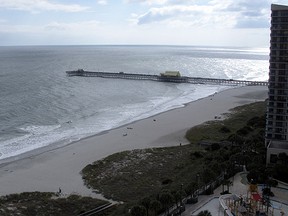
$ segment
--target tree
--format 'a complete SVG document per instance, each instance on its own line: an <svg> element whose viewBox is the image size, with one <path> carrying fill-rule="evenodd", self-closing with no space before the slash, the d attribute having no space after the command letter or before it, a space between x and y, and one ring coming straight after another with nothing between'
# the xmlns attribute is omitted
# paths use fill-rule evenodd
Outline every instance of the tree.
<svg viewBox="0 0 288 216"><path fill-rule="evenodd" d="M194 194L197 189L198 184L196 183L198 182L192 181L194 182L190 182L185 189L186 193L192 198Z"/></svg>
<svg viewBox="0 0 288 216"><path fill-rule="evenodd" d="M136 205L132 207L130 213L132 216L145 216L146 212L145 208L141 205Z"/></svg>
<svg viewBox="0 0 288 216"><path fill-rule="evenodd" d="M164 191L160 194L159 199L162 205L165 209L165 212L166 210L168 215L169 213L169 208L170 206L173 202L173 196L170 191L166 190Z"/></svg>
<svg viewBox="0 0 288 216"><path fill-rule="evenodd" d="M203 172L202 179L205 185L205 190L207 190L207 184L211 182L213 179L214 181L215 176L215 172L214 174L213 170L209 169L205 169Z"/></svg>
<svg viewBox="0 0 288 216"><path fill-rule="evenodd" d="M207 210L203 210L205 211L201 211L201 212L196 215L198 216L212 216L212 214Z"/></svg>
<svg viewBox="0 0 288 216"><path fill-rule="evenodd" d="M241 146L244 142L244 138L241 136L237 134L233 134L229 136L228 139L231 143L232 142L233 145L236 145Z"/></svg>
<svg viewBox="0 0 288 216"><path fill-rule="evenodd" d="M154 210L154 215L156 216L158 211L160 210L162 206L160 202L157 200L152 200L150 204L150 208L153 212Z"/></svg>
<svg viewBox="0 0 288 216"><path fill-rule="evenodd" d="M149 211L151 200L149 197L146 197L142 199L141 204L145 207L146 211L146 215L148 216L149 215Z"/></svg>
<svg viewBox="0 0 288 216"><path fill-rule="evenodd" d="M182 195L181 197L181 191L177 191L173 193L174 200L177 207L178 208L179 207L178 203L180 203L181 206L181 199Z"/></svg>

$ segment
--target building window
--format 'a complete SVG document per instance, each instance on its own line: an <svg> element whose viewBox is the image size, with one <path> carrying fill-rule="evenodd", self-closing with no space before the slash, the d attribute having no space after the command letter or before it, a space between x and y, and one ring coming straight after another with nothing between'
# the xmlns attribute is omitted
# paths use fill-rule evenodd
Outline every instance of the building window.
<svg viewBox="0 0 288 216"><path fill-rule="evenodd" d="M278 91L278 95L284 95L284 90L278 90L277 93Z"/></svg>
<svg viewBox="0 0 288 216"><path fill-rule="evenodd" d="M283 114L284 112L284 110L282 109L277 109L277 114Z"/></svg>
<svg viewBox="0 0 288 216"><path fill-rule="evenodd" d="M275 15L276 16L279 14L277 13L281 13L278 15L280 15L284 17L284 16L288 17L288 11L281 11L277 12L279 11L273 11L276 12ZM272 15L274 16L273 12Z"/></svg>

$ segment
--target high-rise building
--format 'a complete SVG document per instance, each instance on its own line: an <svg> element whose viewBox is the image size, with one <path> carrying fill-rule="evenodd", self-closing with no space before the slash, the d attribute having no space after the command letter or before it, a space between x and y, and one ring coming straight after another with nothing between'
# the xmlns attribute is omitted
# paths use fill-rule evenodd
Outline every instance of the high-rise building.
<svg viewBox="0 0 288 216"><path fill-rule="evenodd" d="M271 22L270 45L270 58L268 95L269 95L267 108L266 131L265 141L267 148L267 163L276 163L277 161L278 154L283 152L288 153L288 6L272 4L271 7Z"/></svg>

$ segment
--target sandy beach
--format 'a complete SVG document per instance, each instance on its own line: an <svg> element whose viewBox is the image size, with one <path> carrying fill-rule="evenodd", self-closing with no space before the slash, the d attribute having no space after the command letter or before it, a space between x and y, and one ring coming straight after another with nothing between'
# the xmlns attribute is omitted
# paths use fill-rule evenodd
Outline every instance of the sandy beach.
<svg viewBox="0 0 288 216"><path fill-rule="evenodd" d="M60 186L63 193L68 194L74 193L83 195L96 196L93 192L85 187L81 177L80 172L86 165L109 155L120 151L143 148L168 146L188 144L188 141L184 137L187 130L194 126L210 120L214 120L215 116L219 117L223 114L228 112L231 108L241 105L257 101L264 101L267 97L267 86L250 86L227 90L188 104L184 107L165 112L155 116L132 123L79 141L63 147L47 151L11 162L1 166L0 171L0 195L15 193L35 191L43 191L57 192Z"/></svg>

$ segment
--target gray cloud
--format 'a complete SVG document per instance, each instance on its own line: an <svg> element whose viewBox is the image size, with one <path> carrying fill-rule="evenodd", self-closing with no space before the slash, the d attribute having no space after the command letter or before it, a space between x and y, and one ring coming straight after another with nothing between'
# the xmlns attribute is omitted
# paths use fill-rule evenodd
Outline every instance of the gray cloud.
<svg viewBox="0 0 288 216"><path fill-rule="evenodd" d="M166 20L170 18L178 17L180 14L183 15L188 12L186 11L185 13L183 7L182 10L178 7L164 7L162 8L153 8L151 9L146 13L138 17L138 23L139 25L144 24Z"/></svg>
<svg viewBox="0 0 288 216"><path fill-rule="evenodd" d="M268 20L264 19L265 20L261 19L245 19L241 20L238 20L237 25L236 23L235 28L269 28L270 24L270 22Z"/></svg>
<svg viewBox="0 0 288 216"><path fill-rule="evenodd" d="M270 11L270 1L268 0L255 1L249 0L241 0L237 2L236 2L230 5L231 6L226 9L231 10L231 9L236 13L238 13L235 26L235 28L268 28L270 24L269 25Z"/></svg>
<svg viewBox="0 0 288 216"><path fill-rule="evenodd" d="M35 12L36 11L56 11L73 12L77 12L86 10L89 8L81 6L77 4L65 4L55 3L48 0L19 0L15 1L11 0L0 0L0 8L4 8L14 10L31 11Z"/></svg>
<svg viewBox="0 0 288 216"><path fill-rule="evenodd" d="M153 11L148 11L148 12L138 17L138 22L137 22L139 25L146 24L154 22L156 22L164 20L170 17L171 17L171 15L167 15L155 13L151 12Z"/></svg>
<svg viewBox="0 0 288 216"><path fill-rule="evenodd" d="M143 3L149 5L167 5L165 6L170 5L188 5L195 2L195 0L124 0L125 3Z"/></svg>
<svg viewBox="0 0 288 216"><path fill-rule="evenodd" d="M246 17L259 17L260 15L260 17L264 15L259 11L242 11L244 12L240 13Z"/></svg>
<svg viewBox="0 0 288 216"><path fill-rule="evenodd" d="M234 28L265 28L269 27L270 9L270 0L262 0L258 1L250 0L229 0L225 1L217 0L210 0L207 4L199 3L201 1L165 0L154 0L153 3L158 5L158 7L152 7L145 13L138 15L136 23L139 25L147 24L155 22L173 21L174 23L179 22L191 23L191 25L196 24L199 26L206 26L213 22L213 26L224 26ZM130 2L144 2L151 5L152 0L127 0ZM198 21L192 20L190 19L195 19Z"/></svg>

